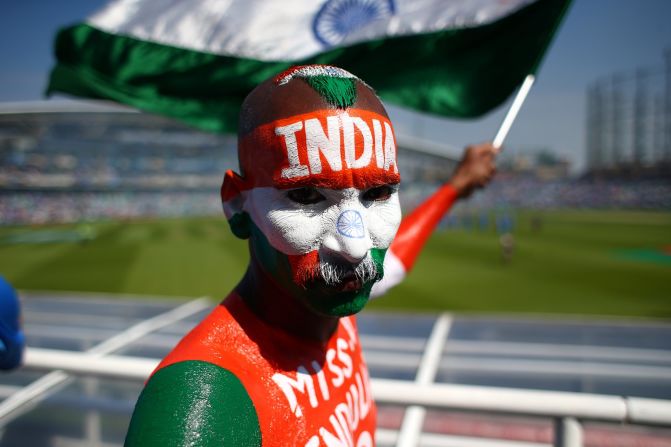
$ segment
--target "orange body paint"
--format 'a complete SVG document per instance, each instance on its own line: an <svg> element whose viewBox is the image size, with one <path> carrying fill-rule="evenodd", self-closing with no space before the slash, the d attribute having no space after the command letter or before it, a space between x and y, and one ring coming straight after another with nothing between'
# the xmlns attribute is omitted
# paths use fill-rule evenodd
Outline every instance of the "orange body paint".
<svg viewBox="0 0 671 447"><path fill-rule="evenodd" d="M231 372L240 379L252 400L258 416L264 446L308 446L331 445L335 442L344 445L373 446L376 421L376 408L371 394L367 369L362 354L354 317L341 318L334 334L324 343L309 341L267 325L251 312L240 296L234 292L186 336L160 364L157 370L182 361L196 360L212 363Z"/></svg>

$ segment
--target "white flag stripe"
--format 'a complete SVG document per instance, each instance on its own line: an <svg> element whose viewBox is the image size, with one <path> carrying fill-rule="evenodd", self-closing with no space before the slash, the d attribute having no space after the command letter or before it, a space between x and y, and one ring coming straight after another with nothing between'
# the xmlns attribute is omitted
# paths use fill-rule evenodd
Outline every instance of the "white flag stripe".
<svg viewBox="0 0 671 447"><path fill-rule="evenodd" d="M89 24L103 31L176 47L208 53L267 61L282 61L304 59L332 48L375 39L432 32L440 30L473 27L493 22L514 12L536 0L467 0L447 2L440 0L329 0L320 2L309 0L192 0L117 0L88 19Z"/></svg>

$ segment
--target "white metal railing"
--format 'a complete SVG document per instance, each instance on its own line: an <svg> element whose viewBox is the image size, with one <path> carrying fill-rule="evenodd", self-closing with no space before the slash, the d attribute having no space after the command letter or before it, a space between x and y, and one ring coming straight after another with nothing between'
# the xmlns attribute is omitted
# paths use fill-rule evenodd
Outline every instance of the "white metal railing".
<svg viewBox="0 0 671 447"><path fill-rule="evenodd" d="M443 313L435 322L422 356L414 383L420 385L430 385L434 383L435 377L439 367L442 353L452 322L452 318L448 313ZM396 445L398 447L413 447L419 444L426 414L426 410L423 406L411 405L406 410L400 428Z"/></svg>
<svg viewBox="0 0 671 447"><path fill-rule="evenodd" d="M78 353L89 359L100 358L125 346L134 341L139 339L152 332L210 307L211 303L207 297L202 297L183 304L172 309L136 324L124 330L94 346L83 353ZM51 371L46 375L19 390L0 403L0 422L5 422L9 418L14 417L19 413L25 411L49 393L65 385L69 379L63 367L49 368ZM28 349L25 357L31 358L30 348Z"/></svg>
<svg viewBox="0 0 671 447"><path fill-rule="evenodd" d="M426 383L372 378L373 393L377 403L427 407L446 409L547 417L555 420L555 436L554 445L558 447L582 447L582 421L589 420L650 425L671 426L671 401L654 399L578 393L431 383ZM115 355L102 356L84 352L63 351L37 348L28 348L25 353L23 368L44 371L58 370L71 374L122 379L145 380L158 364L159 360ZM384 436L392 438L398 434L383 431ZM462 441L462 445L470 445Z"/></svg>

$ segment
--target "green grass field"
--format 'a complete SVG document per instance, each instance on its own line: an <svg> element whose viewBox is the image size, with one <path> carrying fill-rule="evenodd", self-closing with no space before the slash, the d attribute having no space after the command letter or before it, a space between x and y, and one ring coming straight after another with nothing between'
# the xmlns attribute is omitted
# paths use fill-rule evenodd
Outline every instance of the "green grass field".
<svg viewBox="0 0 671 447"><path fill-rule="evenodd" d="M403 284L370 305L376 309L444 310L467 312L514 312L671 317L671 213L591 211L543 212L541 230L531 230L531 212L518 213L515 251L511 264L502 263L497 234L492 230L449 230L438 233L430 240L415 269ZM241 276L247 261L246 244L230 235L225 219L221 217L150 220L96 223L85 226L74 225L0 228L0 272L18 288L187 296L209 295L215 299L225 296ZM76 240L94 234L90 241ZM25 239L35 241L42 239L42 243L27 243Z"/></svg>

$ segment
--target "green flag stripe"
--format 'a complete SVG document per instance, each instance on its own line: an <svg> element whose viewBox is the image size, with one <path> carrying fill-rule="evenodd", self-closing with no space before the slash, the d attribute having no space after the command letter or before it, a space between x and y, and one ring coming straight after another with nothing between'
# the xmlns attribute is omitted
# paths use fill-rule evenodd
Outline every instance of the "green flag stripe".
<svg viewBox="0 0 671 447"><path fill-rule="evenodd" d="M239 105L246 94L260 82L296 64L326 64L339 66L357 75L374 88L382 98L396 104L446 116L466 118L480 116L503 102L527 74L535 72L570 0L540 0L500 20L483 26L377 40L331 50L305 60L271 62L202 53L107 33L84 24L61 30L56 39L57 66L52 72L47 93L62 92L85 97L110 99L145 110L178 118L202 129L213 131L236 131Z"/></svg>
<svg viewBox="0 0 671 447"><path fill-rule="evenodd" d="M194 446L261 446L261 434L257 415L252 402L240 380L230 372L213 364L200 361L186 361L170 365L157 371L147 383L139 398L134 411L125 442L126 447L139 446L143 447Z"/></svg>

